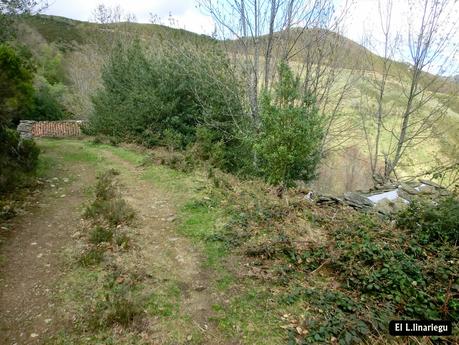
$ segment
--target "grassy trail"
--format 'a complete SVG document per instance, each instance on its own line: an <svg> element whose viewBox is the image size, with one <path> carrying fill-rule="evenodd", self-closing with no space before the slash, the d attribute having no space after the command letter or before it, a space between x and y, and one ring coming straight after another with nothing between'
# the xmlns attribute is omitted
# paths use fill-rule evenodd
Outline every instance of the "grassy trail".
<svg viewBox="0 0 459 345"><path fill-rule="evenodd" d="M2 269L2 282L6 288L2 288L2 330L8 334L0 343L92 344L96 343L175 344L239 344L230 335L220 332L215 317L214 306L219 304L221 298L215 287L218 283L216 259L219 254L216 248L203 247L198 240L199 232L206 232L213 226L214 216L198 209L186 209L186 204L192 199L205 197L205 184L194 176L187 176L159 166L139 167L144 155L121 148L92 144L86 141L58 140L41 140L43 175L49 182L37 200L45 207L17 219L13 237L1 252L7 258ZM115 169L120 172L119 178L123 197L136 211L135 225L130 229L130 250L108 255L98 267L81 267L76 263L81 251L81 216L84 205L90 201L97 175L109 169ZM134 277L130 297L142 311L142 318L126 328L101 326L86 318L87 313L97 313L97 307L90 303L107 293L104 289L108 274L115 264L122 280ZM54 184L64 178L71 182L61 190ZM45 264L43 268L35 262L38 255ZM37 287L47 292L38 299ZM18 307L11 313L8 301ZM26 254L21 253L18 248L27 248ZM14 276L19 269L22 274Z"/></svg>
<svg viewBox="0 0 459 345"><path fill-rule="evenodd" d="M15 287L25 283L26 296L15 296L24 300L14 316L2 310L10 310L2 306L0 314L2 329L12 336L0 340L0 344L91 344L275 344L286 343L286 333L281 327L280 316L287 310L278 310L271 296L270 287L242 275L237 257L233 257L218 241L209 240L223 220L223 209L214 202L214 187L204 172L183 173L151 162L149 153L127 148L93 144L89 141L41 139L38 143L41 149L41 173L46 183L36 201L48 205L33 215L26 214L17 218L13 237L0 251L8 259L3 263L2 272L12 272L2 276L2 301L14 301ZM124 251L109 246L99 264L87 266L80 264L89 234L86 220L82 219L85 207L94 199L96 176L110 169L117 169L123 199L133 208L136 214L134 224L126 229L129 236L129 248ZM40 245L46 237L55 237L57 241L44 244L50 248L51 269L47 266L37 266ZM124 310L135 310L133 320L127 325L106 321ZM40 281L39 276L44 278L43 290L48 292L39 299L33 291L33 284ZM15 248L31 248L28 259L14 253ZM22 273L13 279L14 271L27 269L35 274ZM26 322L25 314L29 310L35 310L34 315L27 316L32 322ZM57 181L70 181L61 187ZM37 242L39 247L31 246L30 242ZM43 222L33 222L38 216ZM50 227L48 219L55 219Z"/></svg>

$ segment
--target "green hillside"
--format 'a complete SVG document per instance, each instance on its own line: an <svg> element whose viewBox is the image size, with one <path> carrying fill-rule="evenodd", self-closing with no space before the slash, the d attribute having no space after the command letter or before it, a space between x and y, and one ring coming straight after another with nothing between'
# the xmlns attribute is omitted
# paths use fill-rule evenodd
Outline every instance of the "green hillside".
<svg viewBox="0 0 459 345"><path fill-rule="evenodd" d="M69 46L77 44L80 45L91 44L98 40L103 41L113 37L115 31L121 31L133 38L167 40L174 40L195 41L200 44L211 41L210 37L193 33L182 29L177 29L155 24L128 23L100 24L81 21L70 19L64 17L43 15L37 15L24 18L25 23L34 29L45 38L47 42L57 44L64 49Z"/></svg>
<svg viewBox="0 0 459 345"><path fill-rule="evenodd" d="M74 117L84 119L92 112L92 95L101 85L101 70L110 51L118 40L129 42L139 39L153 50L162 45L179 46L184 43L194 45L202 49L221 44L237 53L239 45L237 41L218 41L208 36L200 35L184 30L153 24L126 23L108 24L99 24L80 21L54 16L39 15L25 18L20 39L38 55L43 55L43 51L51 51L60 58L65 82L68 89L66 100L67 108ZM321 46L331 50L325 56L325 64L329 63L330 70L341 69L340 76L336 84L339 88L349 78L366 70L365 75L382 72L383 59L374 54L358 43L332 32L323 30L304 30L292 29L289 37L293 39L291 53L291 67L300 69L306 54L317 49L317 41L321 40L327 42ZM412 150L403 170L408 174L417 173L426 169L434 156L451 157L452 148L459 146L458 128L459 124L459 85L451 78L440 78L425 73L423 79L427 84L434 78L438 81L430 87L434 89L441 83L441 93L437 95L437 102L447 103L449 107L446 117L434 129L437 133L437 139L426 141L423 145ZM348 133L350 138L342 148L346 152L357 151L361 161L366 161L367 150L363 132L359 125L360 115L356 113L355 106L363 93L373 100L376 94L367 81L362 79L352 84L343 102L346 121L356 123L354 133ZM401 83L408 78L409 73L408 64L393 61L388 82L388 90L385 102L401 112L403 104L403 89ZM338 180L319 180L317 188L340 193L346 188L363 188L369 184L368 178L349 178L352 183L343 183L344 177L339 177ZM340 153L329 157L335 170L332 176L339 176L349 168L349 162ZM274 39L278 41L283 39L285 33L276 33ZM367 171L365 164L350 170ZM258 41L261 46L267 44L265 36ZM390 133L382 138L388 142ZM326 173L321 175L326 175L331 168L325 167ZM333 56L339 52L339 58ZM250 48L250 40L246 42Z"/></svg>

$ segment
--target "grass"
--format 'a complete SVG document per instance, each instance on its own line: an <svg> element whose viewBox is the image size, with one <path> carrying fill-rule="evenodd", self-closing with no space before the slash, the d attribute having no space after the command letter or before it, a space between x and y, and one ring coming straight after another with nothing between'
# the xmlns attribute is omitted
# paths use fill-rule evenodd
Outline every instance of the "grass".
<svg viewBox="0 0 459 345"><path fill-rule="evenodd" d="M83 252L81 256L78 261L81 266L85 267L89 267L94 266L99 264L103 261L104 253L103 249L95 247L91 247L84 252Z"/></svg>
<svg viewBox="0 0 459 345"><path fill-rule="evenodd" d="M279 315L280 311L278 310L273 302L271 294L268 288L264 288L257 284L251 287L250 282L246 282L247 286L244 291L240 291L236 296L231 299L229 305L214 305L213 307L217 315L217 321L221 329L235 338L242 339L245 344L280 344L285 343L285 335L281 327Z"/></svg>
<svg viewBox="0 0 459 345"><path fill-rule="evenodd" d="M175 318L179 317L181 291L177 283L173 281L165 282L165 283L160 291L156 291L151 294L149 298L146 306L149 313L153 315L168 318Z"/></svg>
<svg viewBox="0 0 459 345"><path fill-rule="evenodd" d="M104 242L108 242L107 243L111 241L113 237L113 231L110 229L106 229L102 227L98 226L96 226L90 233L89 240L92 244L96 244L96 245Z"/></svg>
<svg viewBox="0 0 459 345"><path fill-rule="evenodd" d="M221 214L220 210L216 207L212 208L204 202L193 200L182 206L180 215L183 220L178 228L179 232L192 239L195 243L200 244L203 248L207 258L207 264L210 268L224 270L221 266L221 260L227 255L227 251L220 243L208 240L214 234L217 221L220 218Z"/></svg>

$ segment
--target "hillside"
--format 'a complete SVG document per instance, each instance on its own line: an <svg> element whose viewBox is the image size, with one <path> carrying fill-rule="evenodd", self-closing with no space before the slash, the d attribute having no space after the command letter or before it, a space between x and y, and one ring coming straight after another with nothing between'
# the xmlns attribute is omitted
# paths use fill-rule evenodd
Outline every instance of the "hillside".
<svg viewBox="0 0 459 345"><path fill-rule="evenodd" d="M123 23L104 25L73 20L60 17L41 15L26 18L22 27L20 39L32 49L38 57L52 54L60 61L64 83L67 87L68 92L65 99L66 107L75 118L86 119L93 109L91 98L101 85L101 70L109 53L118 39L130 42L139 39L154 49L164 44L178 46L183 43L191 44L203 50L222 43L237 53L239 41L219 42L207 36L154 24ZM345 152L328 158L330 164L325 165L317 186L321 191L341 192L345 189L367 188L369 183L367 168L364 163L366 154L364 134L359 126L360 116L355 111L355 105L359 100L362 93L368 95L371 100L376 96L367 81L361 80L352 84L343 101L344 108L342 110L346 117L346 121L355 125L352 133L348 133L351 138L341 148ZM335 33L322 30L307 30L300 32L293 28L291 36L297 38L292 48L291 63L294 68L301 69L301 63L306 53L314 51L318 39L328 42L324 47L330 47L330 54L325 54L331 70L340 69L339 86L348 78L359 75L359 70L366 69L365 75L381 72L382 59L357 43ZM411 174L425 170L434 156L446 157L451 155L451 148L459 145L458 129L459 125L459 107L458 84L439 77L444 94L437 94L437 102L448 103L449 109L443 121L437 125L437 139L425 142L423 147L412 150L405 174ZM401 84L408 75L408 65L394 61L388 85L387 103L397 107L403 105L403 89ZM365 172L361 177L347 176L347 170ZM343 160L341 156L352 157L356 151L360 160L351 158ZM276 33L275 40L281 40L284 33ZM436 77L425 73L426 82ZM340 176L338 180L325 178L329 175ZM261 45L266 44L266 37L261 37ZM339 57L335 56L338 49ZM370 66L367 61L373 61ZM388 135L384 140L390 140Z"/></svg>
<svg viewBox="0 0 459 345"><path fill-rule="evenodd" d="M148 40L148 39L159 40L191 41L200 44L212 41L210 37L193 33L182 29L177 29L155 24L127 23L105 24L100 24L70 19L64 17L44 15L28 16L24 19L25 23L38 32L48 43L58 45L61 49L65 50L76 45L84 45L97 43L104 46L103 42L113 38L114 33L118 31L122 31L132 39L138 38Z"/></svg>
<svg viewBox="0 0 459 345"><path fill-rule="evenodd" d="M64 52L73 51L85 46L90 45L109 51L115 37L131 40L139 39L144 40L153 44L163 42L177 43L184 42L192 43L198 46L212 45L219 42L208 36L196 34L182 29L178 29L156 24L125 23L107 24L100 24L81 21L55 16L38 15L25 18L25 23L40 35L49 44L55 45ZM292 29L290 34L291 40L291 58L292 62L302 62L308 49L312 50L317 49L317 41L325 41L324 46L334 50L329 54L336 54L336 48L341 50L340 59L331 61L333 69L337 67L352 70L363 67L369 72L374 71L380 74L382 67L382 58L361 45L339 34L326 30L312 29L308 30ZM444 93L458 93L458 87L459 75L451 78L441 78L444 83L442 88ZM394 78L407 75L409 66L405 63L393 61L391 73ZM224 41L225 45L237 49L238 41ZM274 41L285 39L283 32L275 33ZM267 37L260 37L260 45L266 45ZM436 76L426 74L427 79L434 78ZM372 64L368 65L371 59Z"/></svg>

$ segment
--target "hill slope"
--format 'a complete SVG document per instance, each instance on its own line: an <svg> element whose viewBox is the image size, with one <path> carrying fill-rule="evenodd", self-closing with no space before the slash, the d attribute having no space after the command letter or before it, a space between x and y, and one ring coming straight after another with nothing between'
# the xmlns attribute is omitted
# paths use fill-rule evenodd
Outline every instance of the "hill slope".
<svg viewBox="0 0 459 345"><path fill-rule="evenodd" d="M154 24L122 23L104 25L51 16L40 15L25 18L22 26L20 39L39 56L51 55L57 57L63 71L63 80L69 91L65 101L68 109L77 118L85 119L92 110L91 97L101 85L101 71L109 53L118 39L130 42L138 39L148 44L152 49L164 43L176 46L190 43L202 49L224 43L229 49L237 52L239 41L218 41L210 37L182 30ZM292 65L300 66L307 53L314 53L319 39L326 42L325 47L339 47L340 58L332 60L330 67L344 69L344 76L351 75L358 76L362 69L366 69L368 74L373 71L377 74L381 71L382 59L357 43L333 32L321 30L303 30L293 29L291 37L297 37L292 47ZM410 160L416 163L411 165L425 168L426 161L430 160L439 152L451 156L452 147L459 146L458 128L459 124L459 85L450 79L443 84L442 94L437 95L437 102L450 102L448 115L442 123L438 124L439 139L425 143L423 148L413 150ZM366 147L364 135L359 125L360 118L354 107L362 94L374 97L374 89L363 79L351 84L351 89L344 101L344 111L349 120L357 123L355 133L348 133L357 139L347 142L347 148L359 151L365 157ZM391 77L388 81L387 101L398 107L403 107L403 90L400 79L408 77L409 69L407 64L394 61ZM329 181L324 183L329 189L332 184L337 191L342 192L341 181ZM330 164L338 173L347 169L345 165ZM355 182L353 177L350 189L363 188L359 181ZM282 40L285 33L275 33L275 40ZM261 37L260 44L265 46L267 38ZM356 171L364 171L367 167L359 166ZM426 80L436 77L425 73ZM371 65L364 65L367 60L374 61ZM449 95L456 92L454 98ZM338 156L337 161L343 161Z"/></svg>

